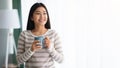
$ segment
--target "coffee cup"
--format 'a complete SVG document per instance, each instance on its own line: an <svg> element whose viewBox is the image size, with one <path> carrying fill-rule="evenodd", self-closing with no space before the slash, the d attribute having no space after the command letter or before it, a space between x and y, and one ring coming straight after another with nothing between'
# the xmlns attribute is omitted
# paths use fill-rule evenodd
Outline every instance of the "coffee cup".
<svg viewBox="0 0 120 68"><path fill-rule="evenodd" d="M44 39L46 38L43 36L37 36L39 37L35 37L34 39L39 41L41 43L36 44L39 45L43 48L45 48Z"/></svg>

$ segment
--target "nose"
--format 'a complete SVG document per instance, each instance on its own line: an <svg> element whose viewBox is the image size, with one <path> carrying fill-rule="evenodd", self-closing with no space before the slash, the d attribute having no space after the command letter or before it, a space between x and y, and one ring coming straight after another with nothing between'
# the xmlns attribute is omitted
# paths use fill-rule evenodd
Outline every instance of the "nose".
<svg viewBox="0 0 120 68"><path fill-rule="evenodd" d="M44 18L44 16L45 15L41 14L39 15L40 19Z"/></svg>

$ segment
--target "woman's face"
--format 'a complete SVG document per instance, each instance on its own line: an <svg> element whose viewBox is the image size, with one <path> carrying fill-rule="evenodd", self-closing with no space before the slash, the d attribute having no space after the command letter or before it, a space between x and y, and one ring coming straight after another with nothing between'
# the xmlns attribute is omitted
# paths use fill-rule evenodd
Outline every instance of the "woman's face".
<svg viewBox="0 0 120 68"><path fill-rule="evenodd" d="M31 18L33 22L34 20L35 25L45 25L47 21L48 15L47 17L47 13L44 7L39 7L33 12L33 17Z"/></svg>

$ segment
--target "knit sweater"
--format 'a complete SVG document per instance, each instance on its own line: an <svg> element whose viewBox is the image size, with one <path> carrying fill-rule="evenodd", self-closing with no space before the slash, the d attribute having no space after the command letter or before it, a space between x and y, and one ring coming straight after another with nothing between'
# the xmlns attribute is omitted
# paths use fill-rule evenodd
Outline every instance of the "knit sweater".
<svg viewBox="0 0 120 68"><path fill-rule="evenodd" d="M18 42L17 54L17 58L18 64L20 64L25 62L25 67L28 68L55 68L54 64L54 60L58 62L59 63L61 63L63 60L63 56L61 44L60 39L58 35L55 30L48 29L48 31L44 34L41 36L47 36L49 37L51 42L50 47L49 49L45 48L40 49L34 52L32 52L30 48L31 48L33 42L35 37L37 37L33 34L31 34L33 33L29 30L22 31L19 37Z"/></svg>

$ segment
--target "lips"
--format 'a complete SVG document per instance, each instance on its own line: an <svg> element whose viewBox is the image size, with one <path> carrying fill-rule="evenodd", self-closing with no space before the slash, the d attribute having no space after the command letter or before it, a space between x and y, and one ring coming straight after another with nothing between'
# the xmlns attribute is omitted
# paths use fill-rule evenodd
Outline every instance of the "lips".
<svg viewBox="0 0 120 68"><path fill-rule="evenodd" d="M45 24L46 21L44 20L38 20L38 23Z"/></svg>
<svg viewBox="0 0 120 68"><path fill-rule="evenodd" d="M38 19L38 21L39 21L41 22L46 20L42 19Z"/></svg>
<svg viewBox="0 0 120 68"><path fill-rule="evenodd" d="M44 22L44 20L37 20L40 22Z"/></svg>

